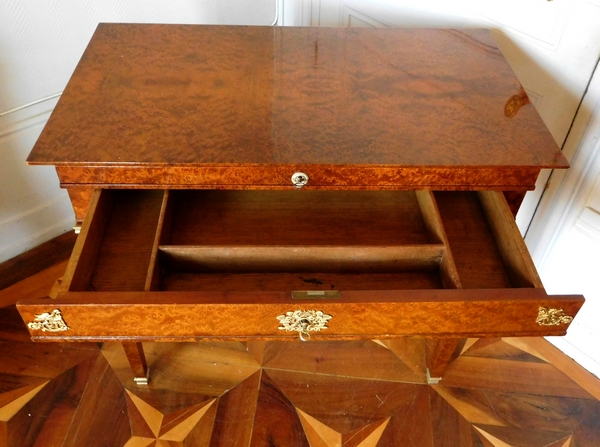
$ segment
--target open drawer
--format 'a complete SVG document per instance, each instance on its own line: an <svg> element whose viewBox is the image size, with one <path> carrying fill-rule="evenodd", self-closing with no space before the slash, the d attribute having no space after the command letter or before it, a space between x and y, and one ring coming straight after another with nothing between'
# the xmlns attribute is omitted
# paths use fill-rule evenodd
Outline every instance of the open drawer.
<svg viewBox="0 0 600 447"><path fill-rule="evenodd" d="M71 340L192 341L202 339L264 339L305 338L322 339L382 338L397 336L495 336L562 335L585 300L580 296L547 296L501 192L360 191L96 190L94 196L57 297L22 301L17 306L35 340Z"/></svg>

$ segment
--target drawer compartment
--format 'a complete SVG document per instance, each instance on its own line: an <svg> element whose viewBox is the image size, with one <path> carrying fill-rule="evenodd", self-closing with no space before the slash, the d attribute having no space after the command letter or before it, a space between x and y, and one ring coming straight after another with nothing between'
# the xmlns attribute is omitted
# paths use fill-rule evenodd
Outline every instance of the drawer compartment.
<svg viewBox="0 0 600 447"><path fill-rule="evenodd" d="M34 339L153 340L191 340L209 338L297 338L298 333L286 328L281 317L298 310L320 312L328 316L322 327L310 329L315 338L387 337L413 335L480 336L564 334L570 321L584 301L580 296L547 296L501 192L357 191L330 191L96 190L57 298L22 302L18 306L26 323L33 322L38 315L58 310L68 329L53 333L36 324L29 326Z"/></svg>

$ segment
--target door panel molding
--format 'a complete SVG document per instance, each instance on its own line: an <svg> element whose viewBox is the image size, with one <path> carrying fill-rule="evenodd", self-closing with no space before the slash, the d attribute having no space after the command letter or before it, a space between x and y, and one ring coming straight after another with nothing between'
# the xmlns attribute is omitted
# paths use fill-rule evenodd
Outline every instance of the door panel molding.
<svg viewBox="0 0 600 447"><path fill-rule="evenodd" d="M565 171L554 171L526 236L526 241L537 266L542 270L547 259L558 239L573 227L592 189L600 171L600 72L596 70L578 113L574 121L573 127L563 149L565 156L570 160L571 168Z"/></svg>

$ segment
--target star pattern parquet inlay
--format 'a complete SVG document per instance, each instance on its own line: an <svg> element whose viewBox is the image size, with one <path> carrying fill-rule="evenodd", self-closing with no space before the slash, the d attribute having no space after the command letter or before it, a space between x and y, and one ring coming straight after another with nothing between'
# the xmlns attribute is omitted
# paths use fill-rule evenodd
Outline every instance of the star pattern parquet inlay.
<svg viewBox="0 0 600 447"><path fill-rule="evenodd" d="M138 386L133 382L125 354L120 344L35 344L11 322L0 333L0 352L4 360L0 365L0 446L19 447L141 446L258 447L373 447L377 446L456 447L579 447L600 445L600 384L592 383L583 388L549 360L553 351L537 339L474 339L467 342L460 356L450 365L439 385L428 385L420 369L406 363L402 342L386 341L313 342L307 343L273 342L165 344L144 344L152 377L148 387ZM12 307L0 309L0 322L19 318Z"/></svg>

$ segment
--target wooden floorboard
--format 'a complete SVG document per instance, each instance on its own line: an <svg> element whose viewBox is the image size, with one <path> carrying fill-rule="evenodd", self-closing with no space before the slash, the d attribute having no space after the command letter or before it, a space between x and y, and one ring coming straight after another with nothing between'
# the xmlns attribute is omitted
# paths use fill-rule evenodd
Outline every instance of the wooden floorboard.
<svg viewBox="0 0 600 447"><path fill-rule="evenodd" d="M66 343L32 343L12 302L47 291L66 268L63 263L43 271L0 292L4 305L0 312L0 446L15 447L175 446L356 447L392 446L441 447L508 447L600 447L600 381L541 338L469 339L438 385L427 385L416 367L404 364L414 355L403 351L405 343L381 342L368 340L344 342L152 343L144 344L150 371L150 386L141 387L134 384L125 353L120 344Z"/></svg>
<svg viewBox="0 0 600 447"><path fill-rule="evenodd" d="M74 231L69 231L26 252L0 264L0 290L4 289L11 285L69 258L77 237ZM2 301L0 301L0 307L2 307Z"/></svg>
<svg viewBox="0 0 600 447"><path fill-rule="evenodd" d="M39 298L48 296L51 289L58 278L62 277L65 271L68 261L63 261L41 271L35 276L36 280L25 279L11 285L4 289L0 290L0 308L16 304L17 300L32 298Z"/></svg>

